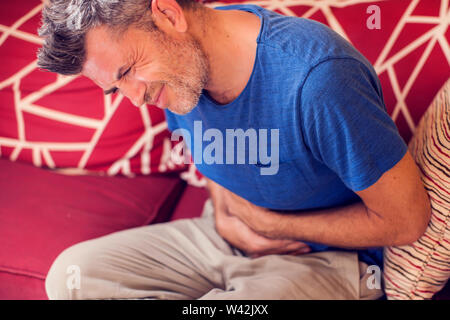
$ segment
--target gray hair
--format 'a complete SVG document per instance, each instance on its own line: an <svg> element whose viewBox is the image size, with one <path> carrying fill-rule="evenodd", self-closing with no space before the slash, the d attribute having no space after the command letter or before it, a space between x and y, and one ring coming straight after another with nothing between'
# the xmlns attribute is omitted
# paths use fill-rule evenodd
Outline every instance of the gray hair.
<svg viewBox="0 0 450 320"><path fill-rule="evenodd" d="M38 31L44 39L43 47L38 52L38 67L53 72L65 75L73 75L81 72L85 58L85 37L87 32L97 26L104 25L119 34L131 26L135 26L151 31L157 29L150 16L151 10L151 0L49 0L43 10L42 17L42 25ZM199 4L194 0L176 0L182 8L195 8Z"/></svg>

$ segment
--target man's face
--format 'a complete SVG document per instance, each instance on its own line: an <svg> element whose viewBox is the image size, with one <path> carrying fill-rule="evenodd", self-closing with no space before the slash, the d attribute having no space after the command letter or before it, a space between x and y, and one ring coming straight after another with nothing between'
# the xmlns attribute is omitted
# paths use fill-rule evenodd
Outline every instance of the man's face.
<svg viewBox="0 0 450 320"><path fill-rule="evenodd" d="M86 51L86 59L81 73L91 79L107 93L112 93L118 90L132 101L134 105L139 106L145 103L155 105L163 109L167 108L176 114L185 114L191 111L197 104L202 91L208 81L208 59L196 40L186 34L176 39L171 37L158 30L151 32L135 28L129 28L123 35L115 36L107 27L97 27L87 32L85 45Z"/></svg>

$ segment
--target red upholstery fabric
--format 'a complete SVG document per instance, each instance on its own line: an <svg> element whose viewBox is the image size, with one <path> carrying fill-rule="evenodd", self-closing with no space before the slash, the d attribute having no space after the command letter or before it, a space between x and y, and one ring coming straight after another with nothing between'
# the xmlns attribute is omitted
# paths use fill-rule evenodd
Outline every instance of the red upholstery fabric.
<svg viewBox="0 0 450 320"><path fill-rule="evenodd" d="M47 296L45 292L44 281L41 277L37 278L33 276L29 275L18 274L15 270L10 272L4 270L0 270L0 300L48 300Z"/></svg>
<svg viewBox="0 0 450 320"><path fill-rule="evenodd" d="M41 297L42 287L38 288L34 297L30 288L24 288L29 291L23 297L15 290L21 290L18 283L27 283L22 277L41 280L41 285L52 262L63 249L75 243L104 235L116 231L159 222L166 221L173 210L185 185L176 175L162 175L142 176L133 178L96 176L67 176L44 170L25 164L11 162L5 159L0 160L0 299L6 299L14 296L23 298L27 297L34 298ZM30 279L30 286L35 287L37 282ZM10 278L9 274L18 275ZM13 293L9 291L16 286Z"/></svg>
<svg viewBox="0 0 450 320"><path fill-rule="evenodd" d="M85 170L105 172L109 175L123 174L127 175L160 172L177 169L170 161L171 142L163 111L154 106L137 108L121 95L105 96L100 88L85 77L64 77L51 73L38 70L36 66L36 53L42 42L36 33L40 23L40 13L43 6L41 0L22 0L20 1L0 1L0 56L2 63L0 70L0 156L15 161L25 161L39 167L62 168L76 168L80 174Z"/></svg>
<svg viewBox="0 0 450 320"><path fill-rule="evenodd" d="M99 89L86 79L58 77L36 70L34 53L42 41L35 36L41 2L37 0L0 1L0 56L4 62L0 71L0 156L13 160L21 160L43 167L68 167L104 171L111 175L163 171L175 168L168 158L171 148L161 110L151 107L140 111L118 96L104 99ZM151 216L163 217L175 203L182 185L179 180L167 177L141 177L133 179L97 177L67 177L17 164L11 165L0 158L0 282L0 299L46 299L43 289L43 277L56 254L68 245L114 231L147 223ZM409 140L420 118L436 93L448 77L450 70L449 38L447 2L438 0L332 1L315 3L309 0L280 1L261 0L251 2L285 14L301 16L325 23L351 41L375 66L381 81L387 108L405 140ZM172 217L173 220L200 216L207 193L203 188L187 187ZM367 9L373 3L381 8L381 30L366 28ZM194 167L183 175L198 185L202 184ZM450 299L450 284L437 295L435 299ZM210 4L216 6L230 1ZM165 203L154 201L165 198Z"/></svg>
<svg viewBox="0 0 450 320"><path fill-rule="evenodd" d="M172 215L170 220L176 220L189 218L193 218L201 216L201 215L205 201L208 199L209 195L208 191L204 188L200 188L188 185L185 189Z"/></svg>

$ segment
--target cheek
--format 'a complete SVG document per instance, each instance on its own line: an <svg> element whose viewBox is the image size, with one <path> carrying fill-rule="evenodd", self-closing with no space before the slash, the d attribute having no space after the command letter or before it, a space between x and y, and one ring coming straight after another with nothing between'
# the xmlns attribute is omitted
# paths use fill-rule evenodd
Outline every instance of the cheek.
<svg viewBox="0 0 450 320"><path fill-rule="evenodd" d="M154 71L148 70L140 70L135 72L134 77L137 81L147 83L151 83L158 80L158 73Z"/></svg>
<svg viewBox="0 0 450 320"><path fill-rule="evenodd" d="M177 100L176 92L174 92L173 87L170 85L166 85L166 89L165 89L167 94L169 105L172 102Z"/></svg>
<svg viewBox="0 0 450 320"><path fill-rule="evenodd" d="M134 77L139 81L148 82L146 83L158 82L164 80L164 74L166 74L166 67L162 64L158 62L154 61L150 63L144 65L136 66Z"/></svg>
<svg viewBox="0 0 450 320"><path fill-rule="evenodd" d="M137 81L144 82L150 87L163 82L168 82L170 83L172 78L171 73L167 72L163 70L143 70L141 71L137 71L134 76Z"/></svg>

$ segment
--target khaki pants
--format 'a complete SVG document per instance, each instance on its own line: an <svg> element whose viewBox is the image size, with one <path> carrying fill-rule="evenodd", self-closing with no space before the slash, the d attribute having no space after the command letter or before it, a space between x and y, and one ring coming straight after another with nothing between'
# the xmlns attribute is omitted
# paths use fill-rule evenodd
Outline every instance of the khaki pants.
<svg viewBox="0 0 450 320"><path fill-rule="evenodd" d="M46 278L46 289L49 299L234 299L238 300L283 299L376 299L382 296L382 290L368 288L366 283L371 274L366 273L367 265L359 261L356 252L324 252L307 254L299 256L281 255L273 255L252 259L242 255L239 251L229 245L215 230L213 212L211 201L207 201L201 218L183 220L146 226L118 232L99 238L77 244L63 251L54 262Z"/></svg>

